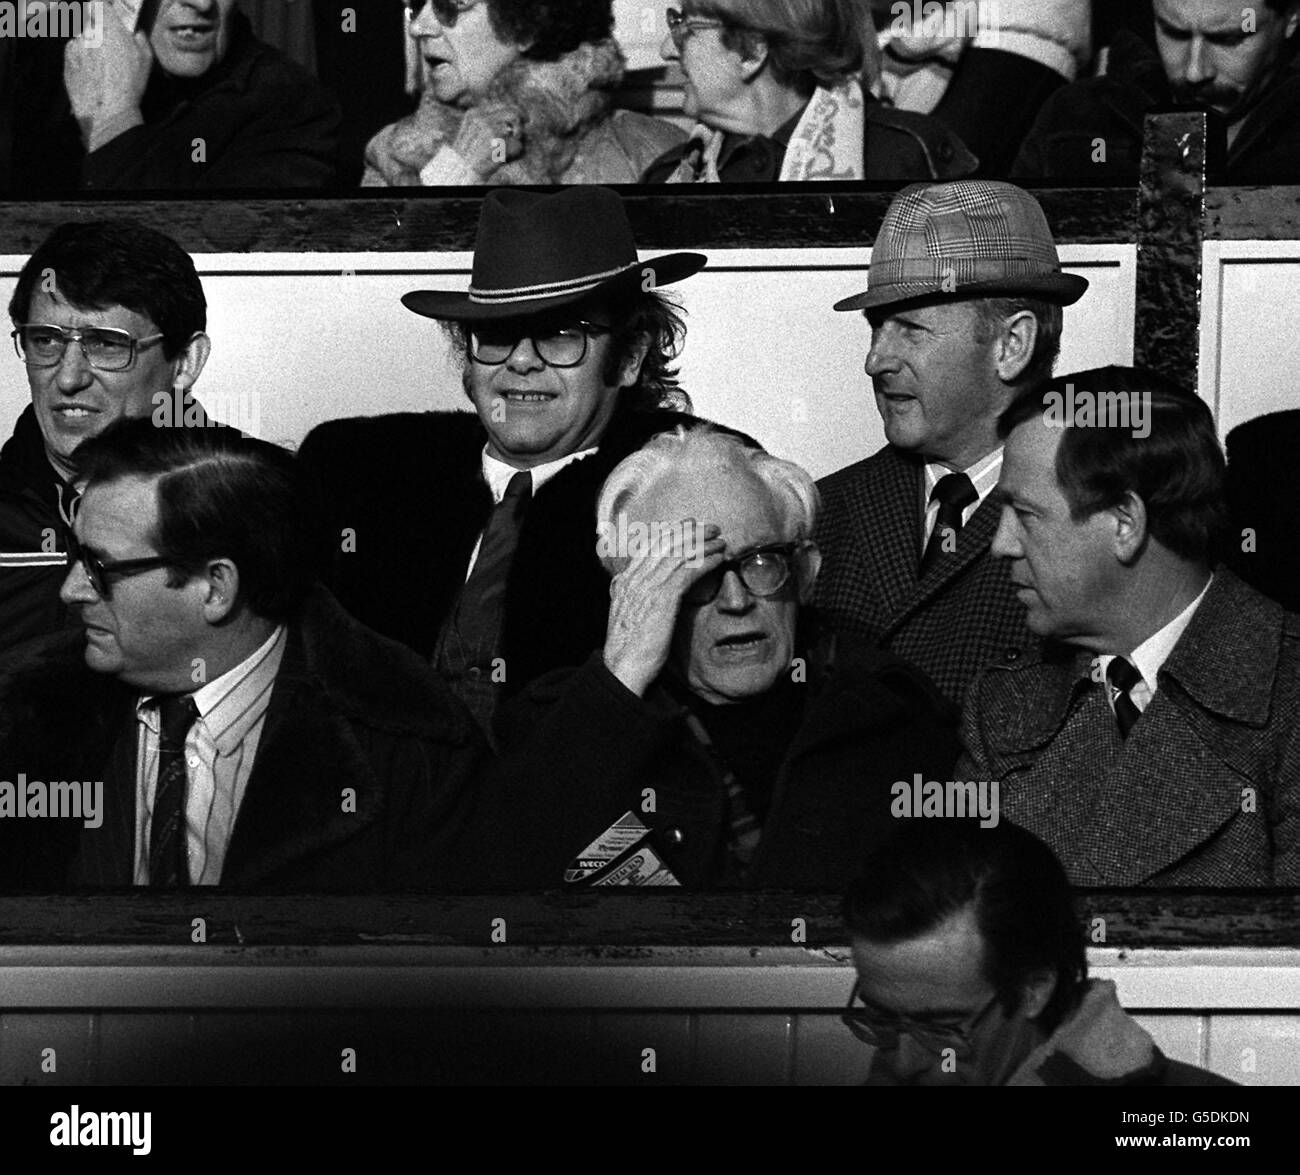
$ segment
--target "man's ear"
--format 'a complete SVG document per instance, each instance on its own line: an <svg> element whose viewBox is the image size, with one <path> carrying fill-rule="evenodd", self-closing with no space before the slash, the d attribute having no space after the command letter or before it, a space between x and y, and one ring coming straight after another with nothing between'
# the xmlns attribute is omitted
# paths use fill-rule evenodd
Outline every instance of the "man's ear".
<svg viewBox="0 0 1300 1175"><path fill-rule="evenodd" d="M647 334L640 334L631 340L619 368L618 383L620 388L633 386L639 377L649 349L650 339Z"/></svg>
<svg viewBox="0 0 1300 1175"><path fill-rule="evenodd" d="M1033 357L1039 326L1036 316L1028 309L1018 311L1004 320L997 338L997 347L995 358L997 374L1004 383L1011 383L1020 377L1029 365Z"/></svg>
<svg viewBox="0 0 1300 1175"><path fill-rule="evenodd" d="M769 55L769 49L765 38L759 35L743 35L740 47L736 52L739 59L741 80L748 83L763 70L767 63Z"/></svg>
<svg viewBox="0 0 1300 1175"><path fill-rule="evenodd" d="M203 332L196 332L190 339L181 353L174 361L173 386L184 392L190 389L198 379L209 357L211 346L209 337Z"/></svg>
<svg viewBox="0 0 1300 1175"><path fill-rule="evenodd" d="M238 569L231 559L219 558L208 561L203 576L207 583L207 591L203 601L203 612L205 620L210 624L215 625L225 620L233 611L239 593L240 581Z"/></svg>
<svg viewBox="0 0 1300 1175"><path fill-rule="evenodd" d="M1020 990L1021 997L1019 1011L1030 1019L1037 1019L1050 1001L1055 991L1057 979L1055 972L1046 968L1032 972L1022 983Z"/></svg>
<svg viewBox="0 0 1300 1175"><path fill-rule="evenodd" d="M1148 533L1147 516L1144 501L1130 490L1121 502L1107 511L1115 518L1114 549L1116 557L1126 565L1131 564L1138 556L1145 545Z"/></svg>

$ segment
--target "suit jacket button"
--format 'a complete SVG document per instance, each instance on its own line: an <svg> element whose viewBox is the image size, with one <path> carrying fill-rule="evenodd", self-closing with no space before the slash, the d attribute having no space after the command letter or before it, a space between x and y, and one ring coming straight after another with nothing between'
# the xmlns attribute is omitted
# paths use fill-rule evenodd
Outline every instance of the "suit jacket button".
<svg viewBox="0 0 1300 1175"><path fill-rule="evenodd" d="M667 843L674 845L679 845L683 843L685 839L685 835L682 829L676 827L672 827L665 830L662 834Z"/></svg>
<svg viewBox="0 0 1300 1175"><path fill-rule="evenodd" d="M1004 660L1007 662L1013 662L1019 659L1021 654L1019 648L1010 648L1004 654Z"/></svg>
<svg viewBox="0 0 1300 1175"><path fill-rule="evenodd" d="M467 669L466 674L467 678L473 681L479 680L483 674L483 670L477 666L472 666Z"/></svg>

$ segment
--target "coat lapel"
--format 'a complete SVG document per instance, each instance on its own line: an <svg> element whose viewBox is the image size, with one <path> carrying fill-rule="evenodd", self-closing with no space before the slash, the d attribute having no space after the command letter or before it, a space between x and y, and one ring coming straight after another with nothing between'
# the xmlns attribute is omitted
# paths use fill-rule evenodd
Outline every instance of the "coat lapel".
<svg viewBox="0 0 1300 1175"><path fill-rule="evenodd" d="M890 448L885 450L884 459L874 471L874 484L866 484L855 520L858 541L867 553L879 593L882 639L903 620L908 601L916 595L920 557L920 507L923 473L921 467Z"/></svg>
<svg viewBox="0 0 1300 1175"><path fill-rule="evenodd" d="M973 563L987 552L998 525L1000 507L991 495L986 497L959 533L955 551L942 554L924 577L919 579L913 574L913 586L900 603L897 614L890 617L889 626L891 630L917 610L959 576Z"/></svg>
<svg viewBox="0 0 1300 1175"><path fill-rule="evenodd" d="M301 631L294 624L271 697L254 767L231 837L220 885L246 888L263 882L285 868L359 835L379 818L382 792L370 766L347 731L347 721L333 707L323 705L308 670ZM346 788L355 794L355 803L345 805Z"/></svg>

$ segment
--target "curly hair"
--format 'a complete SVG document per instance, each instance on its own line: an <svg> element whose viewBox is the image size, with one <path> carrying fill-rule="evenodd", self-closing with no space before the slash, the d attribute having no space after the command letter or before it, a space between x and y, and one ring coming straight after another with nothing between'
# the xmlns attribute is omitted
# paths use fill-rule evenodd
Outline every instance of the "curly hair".
<svg viewBox="0 0 1300 1175"><path fill-rule="evenodd" d="M690 413L692 407L689 395L681 388L675 361L682 349L686 332L682 307L658 290L640 291L631 301L615 306L613 337L603 376L607 384L614 383L622 360L641 337L647 341L646 353L637 381L623 392L634 408L645 410L668 408Z"/></svg>
<svg viewBox="0 0 1300 1175"><path fill-rule="evenodd" d="M586 42L597 42L610 38L613 27L612 0L487 0L489 18L493 29L501 40L527 46L522 56L538 60L554 61Z"/></svg>

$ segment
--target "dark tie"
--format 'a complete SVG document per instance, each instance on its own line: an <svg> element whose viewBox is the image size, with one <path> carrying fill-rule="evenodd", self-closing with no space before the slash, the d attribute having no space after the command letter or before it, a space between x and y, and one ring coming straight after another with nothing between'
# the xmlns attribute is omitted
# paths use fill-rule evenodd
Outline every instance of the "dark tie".
<svg viewBox="0 0 1300 1175"><path fill-rule="evenodd" d="M461 640L471 648L495 648L501 629L507 576L522 527L523 516L531 498L532 488L531 472L525 470L515 473L511 478L501 502L494 508L482 537L477 559L461 593L456 622Z"/></svg>
<svg viewBox="0 0 1300 1175"><path fill-rule="evenodd" d="M954 540L962 527L962 515L965 507L976 501L978 496L968 476L964 473L950 473L939 479L931 495L931 501L939 502L939 508L933 529L921 560L920 574L923 578L931 569L944 551L944 540L950 533Z"/></svg>
<svg viewBox="0 0 1300 1175"><path fill-rule="evenodd" d="M192 695L163 697L159 702L160 730L158 770L151 824L149 848L149 882L151 886L177 887L190 885L186 844L185 800L186 786L185 741L189 729L197 717L197 711Z"/></svg>
<svg viewBox="0 0 1300 1175"><path fill-rule="evenodd" d="M1142 714L1131 697L1130 690L1143 678L1135 666L1125 658L1116 655L1108 664L1106 674L1109 685L1115 692L1113 696L1113 705L1121 736L1126 739L1132 727Z"/></svg>

